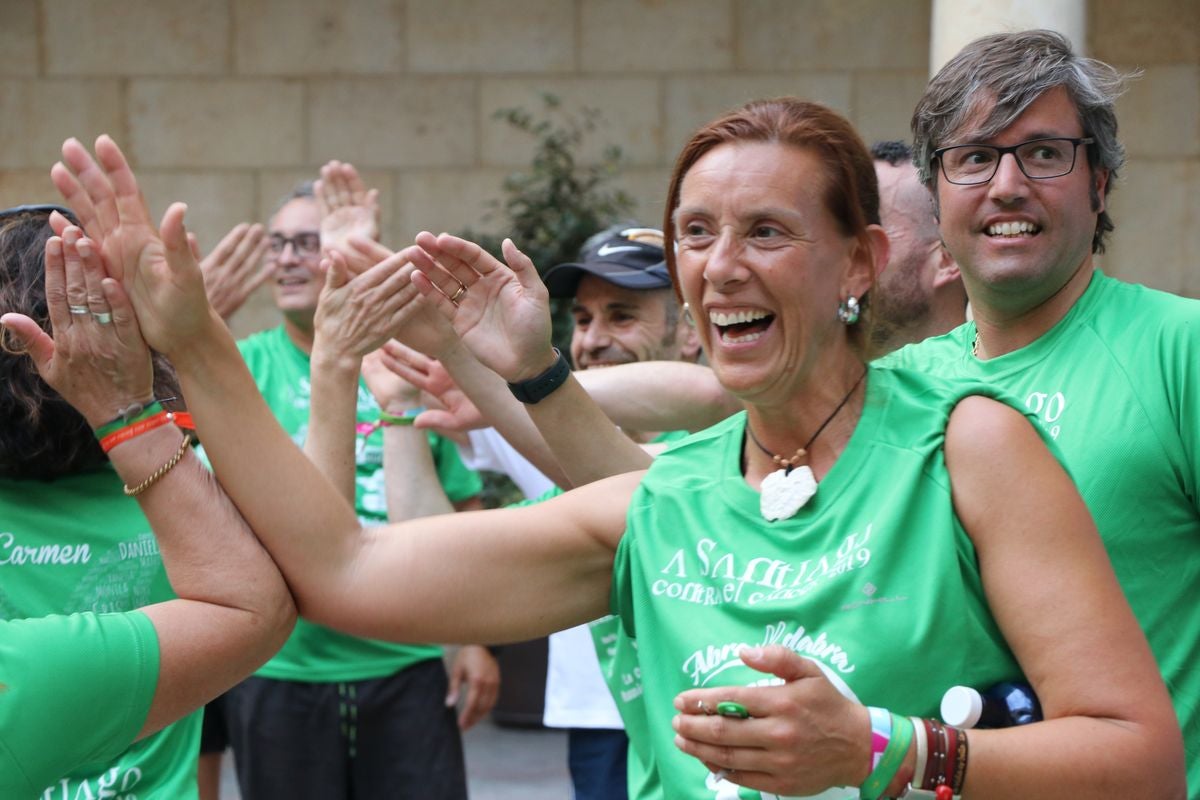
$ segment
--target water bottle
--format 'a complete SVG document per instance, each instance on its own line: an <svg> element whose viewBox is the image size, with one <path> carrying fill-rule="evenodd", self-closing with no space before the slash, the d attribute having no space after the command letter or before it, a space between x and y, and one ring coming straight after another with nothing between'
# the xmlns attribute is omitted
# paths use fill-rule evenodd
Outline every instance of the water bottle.
<svg viewBox="0 0 1200 800"><path fill-rule="evenodd" d="M955 686L946 691L941 702L941 717L946 724L961 728L999 728L1026 724L1043 720L1040 704L1032 688L1024 682L1001 682L981 692L971 687Z"/></svg>

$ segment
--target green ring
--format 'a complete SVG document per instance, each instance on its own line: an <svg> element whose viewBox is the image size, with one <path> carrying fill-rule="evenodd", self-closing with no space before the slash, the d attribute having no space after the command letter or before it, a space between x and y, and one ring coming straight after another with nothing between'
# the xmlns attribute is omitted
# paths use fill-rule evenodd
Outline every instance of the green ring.
<svg viewBox="0 0 1200 800"><path fill-rule="evenodd" d="M724 716L745 719L751 717L745 706L737 702L731 701L722 701L717 704L716 709L717 714Z"/></svg>

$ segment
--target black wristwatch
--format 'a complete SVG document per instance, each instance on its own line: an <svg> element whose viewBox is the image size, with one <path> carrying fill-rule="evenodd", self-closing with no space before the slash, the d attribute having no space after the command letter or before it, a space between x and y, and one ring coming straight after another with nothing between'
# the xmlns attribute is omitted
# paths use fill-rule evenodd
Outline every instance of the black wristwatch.
<svg viewBox="0 0 1200 800"><path fill-rule="evenodd" d="M526 404L536 404L559 388L566 380L570 373L570 368L565 358L557 347L553 349L557 357L554 363L546 370L540 374L530 379L514 383L507 383L510 390L519 401Z"/></svg>

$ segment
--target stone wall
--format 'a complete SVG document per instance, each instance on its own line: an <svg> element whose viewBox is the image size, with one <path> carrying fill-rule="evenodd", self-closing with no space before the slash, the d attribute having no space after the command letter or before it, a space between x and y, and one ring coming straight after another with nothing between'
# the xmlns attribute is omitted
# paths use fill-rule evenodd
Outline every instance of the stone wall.
<svg viewBox="0 0 1200 800"><path fill-rule="evenodd" d="M448 231L478 225L503 176L526 163L530 144L491 117L496 109L520 105L535 110L544 91L558 94L568 107L595 106L605 120L588 151L594 157L609 143L622 145L627 161L620 183L638 199L640 218L658 224L669 165L688 132L717 113L756 95L797 94L828 103L849 115L867 139L907 137L909 115L928 74L930 0L343 0L0 0L0 205L54 199L47 174L63 138L72 134L88 142L109 131L131 155L156 215L175 198L189 202L189 223L206 249L239 220L264 220L280 195L331 157L352 161L381 192L387 241L400 244L422 227ZM1184 0L1089 0L1089 53L1124 68L1144 70L1120 107L1131 164L1111 202L1119 228L1104 263L1117 275L1200 297L1200 3ZM274 323L268 298L259 295L235 321L240 333Z"/></svg>

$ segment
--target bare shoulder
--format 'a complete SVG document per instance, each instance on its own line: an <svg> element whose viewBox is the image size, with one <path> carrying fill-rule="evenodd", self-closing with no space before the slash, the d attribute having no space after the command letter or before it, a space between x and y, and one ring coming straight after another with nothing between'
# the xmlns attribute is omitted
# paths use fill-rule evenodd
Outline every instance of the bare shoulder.
<svg viewBox="0 0 1200 800"><path fill-rule="evenodd" d="M1015 448L1034 447L1047 451L1032 422L1013 407L992 398L980 395L972 395L962 399L950 413L947 425L945 443L948 465L953 462L978 457L994 463L997 458L1002 459Z"/></svg>

